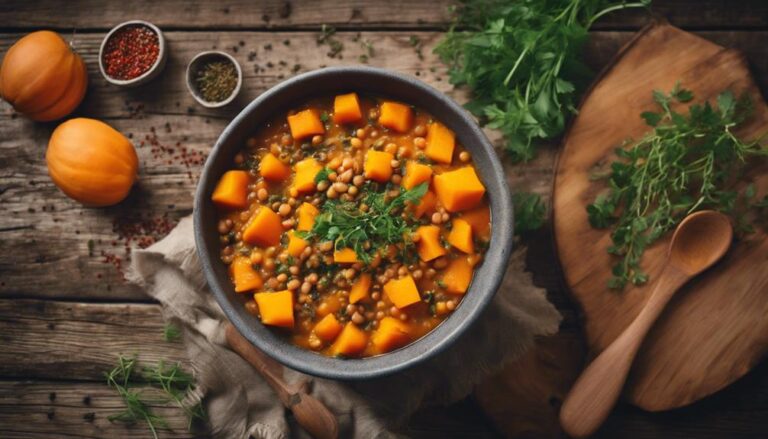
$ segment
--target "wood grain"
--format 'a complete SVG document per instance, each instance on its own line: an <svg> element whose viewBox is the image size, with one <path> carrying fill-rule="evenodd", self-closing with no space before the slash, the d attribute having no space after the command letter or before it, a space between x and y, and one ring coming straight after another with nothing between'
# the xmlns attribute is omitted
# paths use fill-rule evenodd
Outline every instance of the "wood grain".
<svg viewBox="0 0 768 439"><path fill-rule="evenodd" d="M107 418L122 411L125 406L116 391L100 383L57 382L39 381L1 381L0 386L0 437L9 439L38 438L43 437L54 438L140 438L145 439L152 436L144 423L129 426L121 423L112 423ZM195 427L191 433L187 428L188 422L183 411L172 406L154 405L151 406L153 413L165 418L170 429L159 432L159 438L178 438L207 437L203 430ZM148 398L160 399L160 393L151 388L139 387L138 389Z"/></svg>
<svg viewBox="0 0 768 439"><path fill-rule="evenodd" d="M147 0L117 3L106 0L84 0L64 2L53 0L8 0L0 4L0 22L4 28L25 29L44 27L63 30L104 29L131 18L147 19L164 29L249 29L318 28L323 24L344 28L433 28L446 26L450 21L449 7L457 2L450 0L439 0L427 2L397 0L388 2L344 0L315 0L311 2L291 0L264 0L257 2L245 0L231 0L224 2L169 0L158 2ZM679 26L698 28L719 28L726 24L732 28L764 28L768 26L768 5L761 0L744 0L737 2L725 2L718 0L657 0L653 6L654 13L666 17ZM597 29L637 29L645 23L646 15L645 11L629 11L609 15L596 24Z"/></svg>
<svg viewBox="0 0 768 439"><path fill-rule="evenodd" d="M100 304L31 300L0 300L0 341L3 347L0 351L0 377L23 378L104 381L104 373L113 368L120 354L128 356L138 355L139 359L151 363L163 360L167 362L186 361L182 344L163 341L164 324L160 312L160 306L151 304Z"/></svg>
<svg viewBox="0 0 768 439"><path fill-rule="evenodd" d="M640 136L647 128L637 114L652 107L652 89L668 90L679 80L696 94L697 100L713 100L720 91L729 88L738 94L746 90L754 97L756 110L753 120L741 134L752 139L768 127L768 110L753 83L742 55L667 25L659 25L648 29L633 43L593 89L581 106L580 113L566 137L557 170L554 194L554 225L557 247L567 284L584 311L587 341L592 352L600 352L632 321L646 302L653 283L621 293L612 292L606 287L613 261L605 250L610 240L609 231L592 229L588 223L585 207L603 187L590 181L589 174L596 164L610 161L614 147L627 138ZM757 268L768 263L768 241L761 231L737 243L721 263L686 286L677 294L650 333L639 353L625 391L627 400L645 409L656 411L682 406L715 392L744 374L761 359L768 347L768 302L763 295L768 289L768 272ZM668 237L646 252L643 266L653 280L660 274ZM760 194L768 192L768 175L763 168L746 176L754 182Z"/></svg>

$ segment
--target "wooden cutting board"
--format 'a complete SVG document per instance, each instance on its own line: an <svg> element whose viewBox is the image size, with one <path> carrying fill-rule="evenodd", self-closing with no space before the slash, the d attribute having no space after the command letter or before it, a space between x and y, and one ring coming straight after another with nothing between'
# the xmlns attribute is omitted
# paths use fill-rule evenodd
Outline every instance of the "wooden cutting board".
<svg viewBox="0 0 768 439"><path fill-rule="evenodd" d="M746 59L740 52L725 48L664 23L656 23L644 29L627 45L586 94L577 117L566 135L556 170L553 198L553 212L556 246L567 285L583 311L587 344L593 355L601 351L633 320L645 303L661 268L669 238L662 240L644 254L643 265L651 280L648 284L618 292L607 288L611 265L616 261L605 251L610 243L609 231L590 228L585 207L605 188L604 183L591 181L588 175L597 165L613 161L613 150L627 138L638 138L649 129L639 115L642 111L655 110L651 95L653 89L668 91L678 82L695 93L695 101L712 100L724 89L752 94L756 110L752 121L738 133L748 139L768 131L768 110L750 74ZM679 291L648 336L635 361L624 395L626 400L646 410L657 411L683 406L717 391L742 376L762 358L768 348L768 240L762 230L735 243L723 261ZM760 198L768 192L768 165L764 162L744 177L755 184Z"/></svg>

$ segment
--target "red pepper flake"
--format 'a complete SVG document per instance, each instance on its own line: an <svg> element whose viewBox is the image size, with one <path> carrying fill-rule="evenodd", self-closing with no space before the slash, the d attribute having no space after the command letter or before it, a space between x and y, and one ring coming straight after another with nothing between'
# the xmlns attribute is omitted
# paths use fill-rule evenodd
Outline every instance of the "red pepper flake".
<svg viewBox="0 0 768 439"><path fill-rule="evenodd" d="M130 25L119 29L111 35L106 44L103 56L103 61L107 75L118 80L129 80L140 76L148 71L155 63L158 58L160 48L158 35L149 27L142 25Z"/></svg>

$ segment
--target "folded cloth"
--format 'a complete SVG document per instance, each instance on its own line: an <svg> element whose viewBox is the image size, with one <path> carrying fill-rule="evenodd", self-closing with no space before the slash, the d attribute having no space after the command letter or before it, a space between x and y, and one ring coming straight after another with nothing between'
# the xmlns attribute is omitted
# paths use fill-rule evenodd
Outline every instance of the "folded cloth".
<svg viewBox="0 0 768 439"><path fill-rule="evenodd" d="M481 318L450 347L433 358L408 370L388 377L358 382L341 382L313 377L312 394L327 405L338 417L341 437L377 438L396 437L395 431L421 406L448 403L466 397L482 379L499 370L508 362L520 356L532 343L535 336L554 334L558 328L561 316L547 300L545 291L533 285L530 274L524 271L526 248L518 247L512 254L503 285ZM128 278L161 303L165 320L182 329L185 348L197 382L196 396L203 400L213 437L232 438L284 438L290 436L286 412L272 390L254 369L226 346L224 331L226 318L206 284L196 252L191 216L183 219L167 237L146 249L135 251ZM290 384L310 377L286 368L285 377Z"/></svg>

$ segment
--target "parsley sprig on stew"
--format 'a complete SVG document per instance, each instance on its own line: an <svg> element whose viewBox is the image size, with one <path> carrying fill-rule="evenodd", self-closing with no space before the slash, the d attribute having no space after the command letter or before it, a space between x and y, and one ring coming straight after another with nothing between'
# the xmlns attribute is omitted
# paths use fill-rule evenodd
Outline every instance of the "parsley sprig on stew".
<svg viewBox="0 0 768 439"><path fill-rule="evenodd" d="M361 202L341 201L330 199L325 202L311 230L307 232L299 232L304 239L313 238L322 241L333 241L336 249L350 248L354 250L360 260L365 263L370 262L377 252L384 250L390 245L401 244L409 245L413 243L406 238L419 224L415 221L409 221L403 217L402 210L407 204L418 203L427 191L428 185L424 183L407 190L401 189L397 196L389 197L387 191L381 192L374 191L372 185L365 186L364 192L368 192Z"/></svg>
<svg viewBox="0 0 768 439"><path fill-rule="evenodd" d="M768 150L761 147L757 141L745 142L732 132L750 117L752 107L748 95L738 99L728 90L720 94L714 107L709 102L691 105L686 113L676 111L673 105L692 101L694 94L678 85L669 93L654 90L653 97L661 111L645 112L641 115L652 130L637 141L616 150L618 160L611 164L610 171L596 178L607 178L609 191L598 196L587 208L590 224L597 228L611 227L612 244L607 251L619 257L608 286L619 289L624 288L627 283L644 284L649 278L639 265L646 248L675 227L687 215L697 210L714 209L739 217L739 203L759 209L761 202L750 200L754 195L748 187L741 197L734 185L751 158L768 155Z"/></svg>

